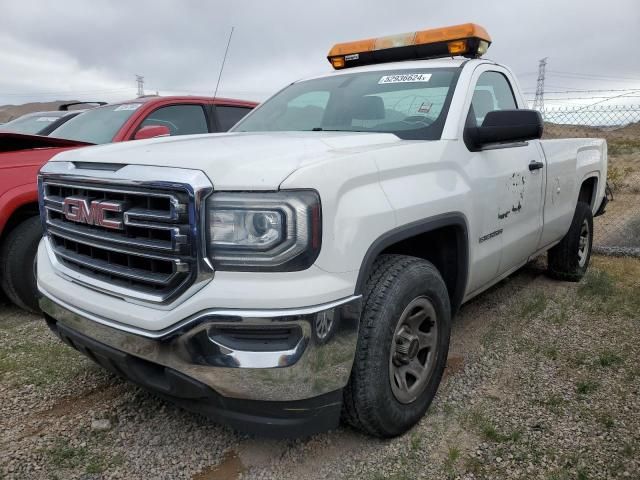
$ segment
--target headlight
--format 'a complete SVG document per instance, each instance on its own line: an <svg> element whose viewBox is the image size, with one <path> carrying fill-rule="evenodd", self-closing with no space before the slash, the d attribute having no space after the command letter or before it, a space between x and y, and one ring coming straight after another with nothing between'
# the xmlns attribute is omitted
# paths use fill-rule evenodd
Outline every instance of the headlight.
<svg viewBox="0 0 640 480"><path fill-rule="evenodd" d="M252 270L293 271L307 269L315 260L320 250L321 236L321 223L320 200L318 194L311 190L256 193L228 192L215 193L207 200L208 254L217 270Z"/></svg>

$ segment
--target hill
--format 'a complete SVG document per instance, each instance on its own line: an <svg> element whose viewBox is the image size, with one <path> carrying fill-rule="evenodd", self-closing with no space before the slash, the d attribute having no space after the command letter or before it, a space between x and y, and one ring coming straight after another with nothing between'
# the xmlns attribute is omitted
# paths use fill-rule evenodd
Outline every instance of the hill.
<svg viewBox="0 0 640 480"><path fill-rule="evenodd" d="M48 111L57 110L61 104L70 103L77 100L58 100L51 102L38 102L28 103L21 105L6 105L0 106L0 123L4 123L18 117L28 113L40 111Z"/></svg>

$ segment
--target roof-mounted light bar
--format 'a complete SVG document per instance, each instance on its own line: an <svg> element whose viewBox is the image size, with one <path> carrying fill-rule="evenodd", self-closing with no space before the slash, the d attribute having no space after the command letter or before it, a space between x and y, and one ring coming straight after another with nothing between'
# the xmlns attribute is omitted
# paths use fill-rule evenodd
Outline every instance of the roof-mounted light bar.
<svg viewBox="0 0 640 480"><path fill-rule="evenodd" d="M407 33L390 36L336 44L330 51L327 58L334 68L338 69L371 64L414 59L423 59L462 55L466 57L475 58L479 57L486 52L491 42L491 38L483 27L473 23L469 23L447 27Z"/></svg>

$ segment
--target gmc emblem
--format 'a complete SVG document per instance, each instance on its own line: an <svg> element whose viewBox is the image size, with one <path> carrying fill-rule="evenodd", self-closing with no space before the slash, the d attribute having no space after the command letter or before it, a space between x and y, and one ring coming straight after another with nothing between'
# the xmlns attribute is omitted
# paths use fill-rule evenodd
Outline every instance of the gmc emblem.
<svg viewBox="0 0 640 480"><path fill-rule="evenodd" d="M123 229L123 221L119 219L107 218L107 212L122 213L125 207L125 202L104 200L92 200L88 197L78 196L71 196L65 198L63 202L63 215L70 221L103 227L111 229Z"/></svg>

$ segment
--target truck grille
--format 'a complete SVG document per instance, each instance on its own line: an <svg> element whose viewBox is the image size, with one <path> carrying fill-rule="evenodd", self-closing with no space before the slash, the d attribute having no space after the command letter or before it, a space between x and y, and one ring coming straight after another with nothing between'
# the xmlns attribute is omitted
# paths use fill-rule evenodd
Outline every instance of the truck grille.
<svg viewBox="0 0 640 480"><path fill-rule="evenodd" d="M41 179L41 209L49 245L59 263L89 279L105 282L109 285L152 296L157 301L163 301L188 287L197 275L197 226L192 229L189 221L191 208L188 191L169 189L148 189L135 187L51 180Z"/></svg>

